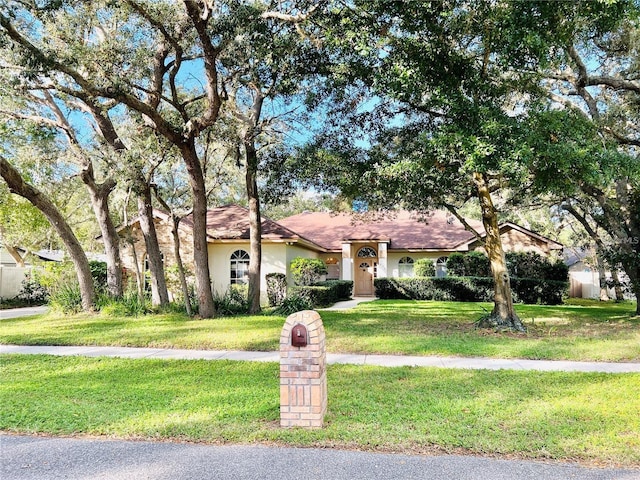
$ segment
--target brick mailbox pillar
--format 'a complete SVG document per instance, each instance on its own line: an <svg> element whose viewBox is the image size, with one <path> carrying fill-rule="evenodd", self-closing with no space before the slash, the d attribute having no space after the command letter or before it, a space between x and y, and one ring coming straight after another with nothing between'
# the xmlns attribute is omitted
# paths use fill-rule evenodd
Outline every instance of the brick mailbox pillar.
<svg viewBox="0 0 640 480"><path fill-rule="evenodd" d="M326 362L325 341L325 333L320 315L314 311L303 311L292 314L288 317L281 332L280 343L280 397L281 427L291 427L322 428L327 406Z"/></svg>

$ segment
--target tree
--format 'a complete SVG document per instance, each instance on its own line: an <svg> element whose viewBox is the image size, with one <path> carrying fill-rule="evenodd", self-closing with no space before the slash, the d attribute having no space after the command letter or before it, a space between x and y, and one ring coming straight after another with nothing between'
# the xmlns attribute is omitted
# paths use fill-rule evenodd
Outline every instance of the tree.
<svg viewBox="0 0 640 480"><path fill-rule="evenodd" d="M590 136L572 140L591 153L589 158L574 159L571 164L560 165L560 170L571 180L559 186L558 191L565 194L560 200L585 228L601 253L607 251L614 270L619 263L630 278L635 297L640 300L640 174L637 148L640 144L640 132L638 128L640 87L637 76L638 65L639 8L637 2L617 2L608 9L609 14L597 12L582 16L580 28L568 29L556 56L540 72L542 90L556 108L561 107L567 111L565 118L573 117L563 128L561 137L556 135L559 125L551 133L557 141L566 138L566 125L582 123L586 125L578 131L588 131ZM599 229L606 231L613 242L606 246L593 235ZM640 315L640 303L636 304L636 313ZM593 9L598 5L590 2L589 7Z"/></svg>
<svg viewBox="0 0 640 480"><path fill-rule="evenodd" d="M552 153L554 162L561 162L566 151L546 148L553 137L536 115L549 96L540 79L545 69L567 59L560 54L573 36L600 33L603 39L627 18L628 1L604 5L600 2L565 3L533 2L418 2L404 3L364 0L333 10L339 21L332 17L323 24L327 43L337 50L334 79L349 87L350 97L337 92L335 82L329 89L338 105L334 128L297 156L308 161L298 169L298 176L314 179L316 185L337 188L347 195L361 198L371 207L391 208L398 206L425 211L435 207L446 208L473 232L459 212L470 199L478 200L485 233L474 232L487 251L495 284L493 313L483 321L484 325L524 330L512 306L508 272L498 230L499 210L493 198L499 190L519 191L535 183L538 193L555 191L553 182L545 187L541 166ZM602 211L612 210L599 189L590 189ZM581 175L573 175L579 185L588 186L586 169L580 169ZM599 84L612 86L636 85L602 78ZM572 153L574 158L580 154L577 142L570 142ZM629 198L625 205L636 211Z"/></svg>
<svg viewBox="0 0 640 480"><path fill-rule="evenodd" d="M197 141L201 133L216 122L222 101L216 61L224 46L219 36L225 11L211 8L208 2L185 1L182 7L169 2L138 2L131 0L121 5L108 2L93 2L89 4L67 5L49 4L42 8L20 2L8 2L0 11L0 25L4 40L22 56L25 76L37 74L51 81L57 88L75 97L87 96L100 100L99 106L104 112L122 105L178 149L187 168L193 196L194 254L200 316L209 318L215 314L208 263L206 224L207 207L204 176ZM181 88L180 81L194 68L203 71L203 83L194 85L191 91Z"/></svg>
<svg viewBox="0 0 640 480"><path fill-rule="evenodd" d="M179 151L189 176L193 205L193 232L195 272L200 316L210 317L215 315L208 262L206 223L207 200L200 139L219 119L221 108L228 97L220 72L222 55L235 41L238 11L235 2L184 0L179 4L165 0L157 2L130 0L116 4L105 0L78 4L51 2L41 6L15 1L7 2L0 10L0 31L6 44L15 49L22 59L24 77L37 73L73 97L88 96L98 100L102 111L123 107L159 135L163 137ZM272 4L289 11L263 12L262 17L295 22L307 17L301 13L307 2L285 2Z"/></svg>
<svg viewBox="0 0 640 480"><path fill-rule="evenodd" d="M249 313L260 312L261 254L261 201L258 186L258 176L261 169L261 158L283 140L281 131L290 130L285 119L301 108L301 95L309 72L318 66L321 57L317 48L296 29L298 17L276 16L269 9L273 2L256 2L252 4L238 4L232 6L230 15L234 18L233 40L219 57L221 65L220 74L228 100L223 106L222 112L233 133L231 139L227 139L238 160L244 160L246 194L248 203L250 231L250 259L248 273L248 291Z"/></svg>
<svg viewBox="0 0 640 480"><path fill-rule="evenodd" d="M15 169L7 159L0 155L0 174L9 187L10 191L27 199L44 214L56 231L65 245L75 267L80 289L83 310L92 311L95 303L95 292L89 263L83 249L69 225L51 200L40 191L24 181L19 171Z"/></svg>
<svg viewBox="0 0 640 480"><path fill-rule="evenodd" d="M541 134L536 137L541 143L535 147L544 153L533 162L532 169L536 171L537 182L532 185L535 189L551 190L557 194L563 207L581 223L598 248L614 269L621 264L629 277L634 294L640 295L640 217L640 163L636 157L620 149L616 140L603 138L593 122L574 110L551 110L541 114L536 130ZM598 229L603 230L612 241L608 245L598 233Z"/></svg>
<svg viewBox="0 0 640 480"><path fill-rule="evenodd" d="M4 59L8 66L2 74L4 81L2 86L4 102L0 113L12 118L27 120L42 127L55 128L61 140L66 141L66 153L71 163L77 165L77 174L87 188L90 195L91 202L101 233L101 238L105 248L107 268L107 291L116 298L123 295L122 268L119 247L119 239L111 215L109 205L109 196L117 184L112 176L107 175L102 183L97 181L91 149L85 139L84 146L79 139L80 135L78 131L83 126L73 125L70 119L70 115L78 115L82 111L77 109L77 104L81 105L82 110L90 112L100 126L111 121L92 104L92 100L85 98L83 102L70 105L52 88L38 78L30 78L21 84L17 84L6 77L6 70L15 73L20 68L10 63L7 54ZM100 146L92 147L99 150Z"/></svg>

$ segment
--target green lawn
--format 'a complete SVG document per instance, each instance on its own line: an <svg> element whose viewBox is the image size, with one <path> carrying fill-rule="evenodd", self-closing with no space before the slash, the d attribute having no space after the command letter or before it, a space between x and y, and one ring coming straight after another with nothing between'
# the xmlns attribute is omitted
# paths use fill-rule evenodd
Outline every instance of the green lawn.
<svg viewBox="0 0 640 480"><path fill-rule="evenodd" d="M640 361L640 319L633 316L635 306L630 303L615 304L590 301L575 301L569 305L557 306L518 305L516 309L529 329L527 334L498 333L475 329L474 321L491 309L491 304L475 303L397 301L366 302L351 310L321 312L327 335L327 351L338 352L421 355L480 356L499 358L511 358L608 361ZM204 349L253 350L278 350L279 334L285 318L268 316L250 316L197 320L173 313L135 317L122 317L97 314L63 315L55 312L45 316L0 321L0 343L40 345L112 345Z"/></svg>
<svg viewBox="0 0 640 480"><path fill-rule="evenodd" d="M219 443L275 443L281 445L357 448L368 450L425 453L447 452L507 455L528 458L578 461L589 464L640 467L640 374L613 374L456 370L421 368L390 368L335 365L328 368L329 407L323 430L279 429L278 364L219 361L135 360L104 358L0 355L0 431L65 435L88 434L124 438L173 439Z"/></svg>
<svg viewBox="0 0 640 480"><path fill-rule="evenodd" d="M0 431L28 433L107 435L122 438L173 439L219 443L267 443L421 453L447 452L507 455L527 458L569 460L598 465L606 464L640 468L640 374L613 374L392 368L334 365L328 367L329 406L323 430L279 429L278 364L218 361L139 360L38 356L0 355ZM554 307L518 305L518 311L530 329L526 335L475 330L474 322L491 304L438 302L374 301L348 311L322 311L329 352L353 352L628 361L640 361L640 320L633 316L632 304L583 302ZM0 321L0 343L31 344L153 346L174 348L276 350L284 317L248 316L197 321L175 313L126 318L101 314L62 315L54 312L45 316Z"/></svg>

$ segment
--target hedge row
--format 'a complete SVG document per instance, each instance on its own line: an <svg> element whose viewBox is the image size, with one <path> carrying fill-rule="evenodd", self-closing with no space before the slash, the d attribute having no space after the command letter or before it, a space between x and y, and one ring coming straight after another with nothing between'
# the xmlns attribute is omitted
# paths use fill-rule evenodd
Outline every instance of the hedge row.
<svg viewBox="0 0 640 480"><path fill-rule="evenodd" d="M493 301L494 289L493 279L488 277L415 277L411 278L376 278L374 282L377 298L384 299L438 300L445 301L480 302ZM561 304L568 287L568 282L520 278L511 278L511 284L514 301L529 304L539 303L549 305Z"/></svg>
<svg viewBox="0 0 640 480"><path fill-rule="evenodd" d="M329 281L319 282L311 286L295 286L289 288L289 296L299 296L304 297L310 300L314 307L324 307L329 306L339 301L346 300L350 300L353 286L353 281L341 280L327 280Z"/></svg>

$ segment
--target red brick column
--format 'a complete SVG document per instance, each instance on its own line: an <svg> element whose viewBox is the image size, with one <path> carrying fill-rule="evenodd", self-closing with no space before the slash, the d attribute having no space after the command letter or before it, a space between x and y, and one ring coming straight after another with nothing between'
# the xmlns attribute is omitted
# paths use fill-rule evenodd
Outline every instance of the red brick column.
<svg viewBox="0 0 640 480"><path fill-rule="evenodd" d="M320 315L314 311L302 311L293 314L288 317L282 330L280 340L280 399L281 427L295 427L318 428L322 427L327 405L325 334ZM302 347L292 347L292 330L297 324L305 327L307 331L307 345Z"/></svg>

